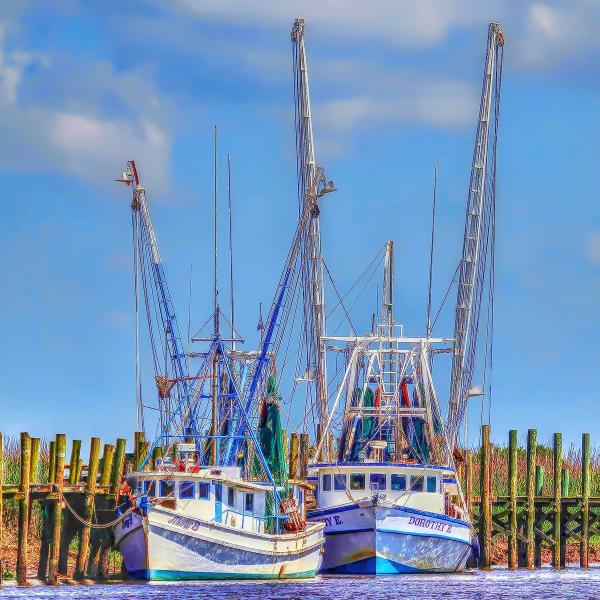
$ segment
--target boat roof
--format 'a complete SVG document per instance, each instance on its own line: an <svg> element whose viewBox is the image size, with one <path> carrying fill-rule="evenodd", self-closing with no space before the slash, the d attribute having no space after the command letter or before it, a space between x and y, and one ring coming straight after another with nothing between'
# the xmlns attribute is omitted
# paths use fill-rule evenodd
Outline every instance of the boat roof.
<svg viewBox="0 0 600 600"><path fill-rule="evenodd" d="M359 467L363 469L369 469L373 467L380 468L405 468L419 470L439 470L450 473L455 473L455 469L446 465L436 465L416 463L401 463L379 462L355 462L318 463L309 464L308 469L321 468L346 468L344 467L354 468Z"/></svg>

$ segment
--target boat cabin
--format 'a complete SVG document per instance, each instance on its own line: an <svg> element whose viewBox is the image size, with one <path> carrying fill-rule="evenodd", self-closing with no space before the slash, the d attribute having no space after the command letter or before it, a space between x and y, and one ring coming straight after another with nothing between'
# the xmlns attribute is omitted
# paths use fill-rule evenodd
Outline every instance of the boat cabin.
<svg viewBox="0 0 600 600"><path fill-rule="evenodd" d="M448 502L447 498L456 495L458 491L454 469L433 465L376 463L356 462L335 464L315 464L310 466L308 482L315 486L315 496L318 509L340 506L347 503L370 499L375 495L388 502L431 512L446 514Z"/></svg>
<svg viewBox="0 0 600 600"><path fill-rule="evenodd" d="M236 528L258 533L265 533L265 525L267 521L272 522L273 507L270 507L267 515L267 494L273 491L272 485L267 482L242 480L241 467L209 466L198 466L194 459L194 451L183 446L193 446L193 444L178 444L178 453L180 460L174 461L169 457L158 460L154 471L140 471L132 474L130 486L134 490L137 497L158 502L162 507L174 510L181 516L213 522ZM304 491L300 486L290 485L291 491L304 520ZM277 490L283 495L283 488Z"/></svg>

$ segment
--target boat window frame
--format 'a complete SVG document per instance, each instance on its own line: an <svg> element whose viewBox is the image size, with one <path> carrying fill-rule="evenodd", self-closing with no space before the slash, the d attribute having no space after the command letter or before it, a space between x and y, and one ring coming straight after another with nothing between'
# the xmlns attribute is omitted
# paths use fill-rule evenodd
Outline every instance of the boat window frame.
<svg viewBox="0 0 600 600"><path fill-rule="evenodd" d="M159 482L159 493L158 497L162 498L175 497L175 479L160 479ZM170 493L163 493L163 485L171 487Z"/></svg>
<svg viewBox="0 0 600 600"><path fill-rule="evenodd" d="M324 492L328 492L332 490L332 478L331 473L326 473L322 475L322 491Z"/></svg>
<svg viewBox="0 0 600 600"><path fill-rule="evenodd" d="M437 477L432 475L428 475L427 477L426 484L426 489L427 493L437 493L438 488ZM431 490L430 488L430 482L433 481L433 485Z"/></svg>
<svg viewBox="0 0 600 600"><path fill-rule="evenodd" d="M153 479L143 480L143 485L144 495L148 497L156 497L156 480Z"/></svg>
<svg viewBox="0 0 600 600"><path fill-rule="evenodd" d="M425 488L425 484L424 475L411 475L410 480L410 491L413 492L424 492ZM420 480L420 488L415 486L414 482Z"/></svg>
<svg viewBox="0 0 600 600"><path fill-rule="evenodd" d="M369 489L375 491L379 491L387 489L387 473L369 473ZM373 479L377 477L383 478L383 486L378 481L376 484L377 487L374 487L374 483Z"/></svg>
<svg viewBox="0 0 600 600"><path fill-rule="evenodd" d="M209 500L210 498L210 483L201 481L202 482L198 482L198 499L203 500Z"/></svg>
<svg viewBox="0 0 600 600"><path fill-rule="evenodd" d="M406 491L407 487L407 475L399 473L392 473L390 479L390 487L391 491ZM394 487L394 479L399 479L403 480L403 487Z"/></svg>
<svg viewBox="0 0 600 600"><path fill-rule="evenodd" d="M227 486L227 498L226 503L229 508L234 508L235 506L235 501L236 497L235 490L236 492L235 487L231 486Z"/></svg>
<svg viewBox="0 0 600 600"><path fill-rule="evenodd" d="M195 486L195 482L191 480L180 480L178 487L178 498L182 500L191 500L195 498L196 494ZM182 495L182 492L186 491L191 489L191 495Z"/></svg>
<svg viewBox="0 0 600 600"><path fill-rule="evenodd" d="M254 514L254 498L255 494L252 492L246 492L244 495L244 513L249 514ZM249 508L248 506L248 500L251 499L250 506Z"/></svg>
<svg viewBox="0 0 600 600"><path fill-rule="evenodd" d="M347 473L338 473L333 475L333 487L334 491L345 491L347 488ZM341 480L341 486L337 483Z"/></svg>
<svg viewBox="0 0 600 600"><path fill-rule="evenodd" d="M350 482L350 491L358 491L365 490L366 477L365 473L351 473L349 478ZM357 486L353 486L353 481L357 480L363 482Z"/></svg>

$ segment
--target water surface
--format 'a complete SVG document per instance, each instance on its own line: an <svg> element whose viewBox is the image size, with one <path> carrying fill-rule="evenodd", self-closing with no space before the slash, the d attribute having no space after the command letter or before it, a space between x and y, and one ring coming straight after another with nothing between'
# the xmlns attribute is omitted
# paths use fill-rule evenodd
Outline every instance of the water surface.
<svg viewBox="0 0 600 600"><path fill-rule="evenodd" d="M513 572L503 569L497 569L489 573L474 572L452 575L416 575L382 576L377 578L357 577L323 577L305 581L255 582L142 583L136 584L85 585L64 585L59 587L35 586L24 588L9 586L0 589L0 598L31 599L139 600L152 599L186 600L190 599L217 600L239 598L245 600L307 600L311 599L338 600L352 599L367 600L399 599L416 600L460 600L475 599L508 600L600 599L600 568L595 567L586 572L573 567L558 573L548 568L532 572L523 571Z"/></svg>

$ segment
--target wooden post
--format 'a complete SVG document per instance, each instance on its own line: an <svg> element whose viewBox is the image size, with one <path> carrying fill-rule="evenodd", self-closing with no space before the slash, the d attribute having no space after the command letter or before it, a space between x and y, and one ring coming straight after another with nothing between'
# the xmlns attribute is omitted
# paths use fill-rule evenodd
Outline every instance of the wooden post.
<svg viewBox="0 0 600 600"><path fill-rule="evenodd" d="M72 449L70 458L69 469L69 477L68 482L70 486L75 486L78 482L77 475L79 467L79 463L81 450L81 440L75 440L75 438L72 442Z"/></svg>
<svg viewBox="0 0 600 600"><path fill-rule="evenodd" d="M553 467L554 475L553 485L554 499L554 505L553 510L554 514L553 525L553 535L554 543L552 551L552 563L555 569L559 570L561 567L560 555L561 533L561 511L562 507L561 486L562 456L562 433L555 433L553 443L553 455L554 463Z"/></svg>
<svg viewBox="0 0 600 600"><path fill-rule="evenodd" d="M41 438L31 438L31 449L30 472L30 483L38 483L38 471L40 455Z"/></svg>
<svg viewBox="0 0 600 600"><path fill-rule="evenodd" d="M329 457L329 461L333 463L337 462L336 455L335 440L335 436L331 433L329 433L328 436Z"/></svg>
<svg viewBox="0 0 600 600"><path fill-rule="evenodd" d="M535 470L535 496L541 496L542 494L544 482L544 467L540 465L536 465Z"/></svg>
<svg viewBox="0 0 600 600"><path fill-rule="evenodd" d="M289 466L289 478L293 480L297 479L298 473L298 468L299 438L297 433L293 432L291 435L290 443Z"/></svg>
<svg viewBox="0 0 600 600"><path fill-rule="evenodd" d="M307 467L309 459L309 437L307 433L300 433L300 439L299 450L300 460L299 479L305 480L307 476Z"/></svg>
<svg viewBox="0 0 600 600"><path fill-rule="evenodd" d="M518 569L517 534L517 483L518 479L517 452L518 447L517 430L509 430L509 495L510 499L509 514L509 528L510 532L508 538L508 564L510 569Z"/></svg>
<svg viewBox="0 0 600 600"><path fill-rule="evenodd" d="M110 485L110 494L117 496L116 501L118 505L118 497L125 459L126 440L122 438L119 438L116 445L115 456L113 460Z"/></svg>
<svg viewBox="0 0 600 600"><path fill-rule="evenodd" d="M55 483L56 459L56 441L51 441L49 445L49 457L48 480L49 483Z"/></svg>
<svg viewBox="0 0 600 600"><path fill-rule="evenodd" d="M110 478L112 469L113 458L115 449L115 446L111 444L105 444L103 449L102 466L100 478L100 486L108 486L110 482Z"/></svg>
<svg viewBox="0 0 600 600"><path fill-rule="evenodd" d="M537 431L533 429L528 429L527 454L527 507L526 532L527 542L526 565L529 570L534 569L535 551L535 471L537 444Z"/></svg>
<svg viewBox="0 0 600 600"><path fill-rule="evenodd" d="M589 526L589 507L590 485L590 437L589 433L582 433L582 492L581 515L581 533L580 556L580 567L586 569L589 567L589 537L590 533Z"/></svg>
<svg viewBox="0 0 600 600"><path fill-rule="evenodd" d="M0 432L0 583L1 583L3 572L3 505L3 436Z"/></svg>
<svg viewBox="0 0 600 600"><path fill-rule="evenodd" d="M473 469L472 452L466 449L465 454L466 486L465 484L466 492L466 505L468 513L471 519L473 518Z"/></svg>
<svg viewBox="0 0 600 600"><path fill-rule="evenodd" d="M480 453L481 477L481 507L480 530L482 538L481 570L489 570L491 567L491 538L492 534L491 513L492 492L490 488L491 479L490 476L491 460L490 429L490 425L482 425L482 440Z"/></svg>
<svg viewBox="0 0 600 600"><path fill-rule="evenodd" d="M163 452L163 450L161 446L156 446L153 450L151 462L151 466L152 470L156 469L158 459L162 458Z"/></svg>
<svg viewBox="0 0 600 600"><path fill-rule="evenodd" d="M22 432L20 436L20 482L19 489L21 496L19 503L18 540L17 561L16 568L18 585L27 585L27 566L28 544L29 516L30 488L31 450L31 439L28 433Z"/></svg>
<svg viewBox="0 0 600 600"><path fill-rule="evenodd" d="M281 430L282 440L283 454L283 458L286 463L289 460L288 455L289 451L287 430L283 429Z"/></svg>
<svg viewBox="0 0 600 600"><path fill-rule="evenodd" d="M570 492L570 477L569 468L563 467L561 471L561 491L563 497L568 497Z"/></svg>
<svg viewBox="0 0 600 600"><path fill-rule="evenodd" d="M60 548L62 521L62 494L64 483L64 477L66 450L66 438L65 434L57 434L56 439L56 452L55 475L54 489L57 495L57 499L54 502L51 545L50 550L48 580L48 584L56 584L58 577L58 564L60 552Z"/></svg>
<svg viewBox="0 0 600 600"><path fill-rule="evenodd" d="M565 567L566 563L566 554L568 537L565 532L567 527L569 518L568 509L562 512L561 521L561 530L560 555L560 561L561 567ZM568 497L570 493L570 476L568 468L563 467L561 471L561 495L564 497Z"/></svg>
<svg viewBox="0 0 600 600"><path fill-rule="evenodd" d="M84 519L90 522L93 514L99 464L100 446L100 438L93 437L91 440L86 487ZM83 526L79 539L78 552L76 566L74 576L75 579L84 579L85 575L85 571L89 555L90 534L91 530L89 526Z"/></svg>

